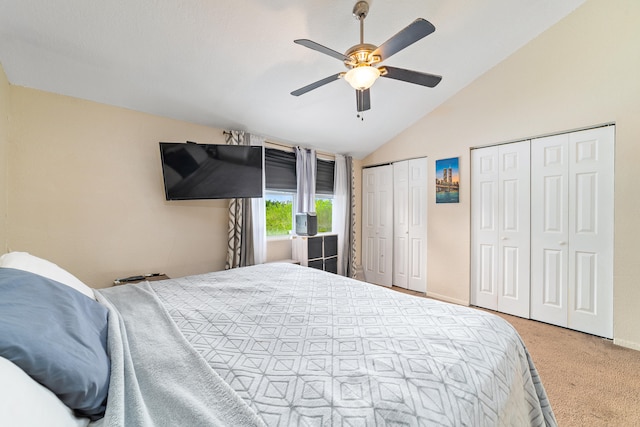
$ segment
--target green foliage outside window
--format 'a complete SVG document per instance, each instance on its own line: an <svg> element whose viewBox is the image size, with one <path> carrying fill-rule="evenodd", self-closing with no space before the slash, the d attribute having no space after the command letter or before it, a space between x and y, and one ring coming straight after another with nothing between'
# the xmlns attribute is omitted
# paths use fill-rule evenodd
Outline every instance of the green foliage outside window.
<svg viewBox="0 0 640 427"><path fill-rule="evenodd" d="M266 198L265 203L266 226L267 236L279 236L288 235L293 226L293 204L292 200L277 200ZM332 232L332 200L328 198L317 198L315 206L318 223L318 232Z"/></svg>
<svg viewBox="0 0 640 427"><path fill-rule="evenodd" d="M293 221L292 219L293 205L292 201L279 201L266 199L265 205L266 222L267 236L288 235L292 227Z"/></svg>
<svg viewBox="0 0 640 427"><path fill-rule="evenodd" d="M332 232L332 199L320 199L316 198L315 205L317 218L318 232Z"/></svg>

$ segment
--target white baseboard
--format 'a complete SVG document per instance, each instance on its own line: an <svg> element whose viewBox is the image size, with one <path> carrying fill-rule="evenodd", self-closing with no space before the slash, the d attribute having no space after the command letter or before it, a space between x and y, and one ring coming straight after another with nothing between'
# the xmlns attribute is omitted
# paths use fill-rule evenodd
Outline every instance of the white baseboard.
<svg viewBox="0 0 640 427"><path fill-rule="evenodd" d="M435 293L429 292L427 291L426 296L427 294L427 297L446 302L464 306L470 306L469 301L460 300L455 298L453 298Z"/></svg>
<svg viewBox="0 0 640 427"><path fill-rule="evenodd" d="M635 342L621 339L618 339L614 337L613 342L616 345L618 345L622 347L629 348L635 350L640 350L640 343Z"/></svg>

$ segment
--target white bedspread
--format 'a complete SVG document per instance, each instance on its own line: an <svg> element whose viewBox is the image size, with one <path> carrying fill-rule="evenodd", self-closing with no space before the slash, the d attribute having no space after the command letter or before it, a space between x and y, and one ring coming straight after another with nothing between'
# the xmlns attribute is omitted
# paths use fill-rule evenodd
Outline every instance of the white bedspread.
<svg viewBox="0 0 640 427"><path fill-rule="evenodd" d="M89 425L93 427L220 426L251 426L260 427L265 426L261 420L207 364L203 358L188 344L155 295L148 282L133 286L124 286L97 291L97 299L109 308L109 324L108 341L111 364L110 386L105 416Z"/></svg>
<svg viewBox="0 0 640 427"><path fill-rule="evenodd" d="M152 287L185 337L223 380L270 426L306 425L343 426L405 425L488 426L557 425L550 406L531 359L519 336L509 323L494 315L473 309L408 295L309 268L288 264L267 264L152 283Z"/></svg>

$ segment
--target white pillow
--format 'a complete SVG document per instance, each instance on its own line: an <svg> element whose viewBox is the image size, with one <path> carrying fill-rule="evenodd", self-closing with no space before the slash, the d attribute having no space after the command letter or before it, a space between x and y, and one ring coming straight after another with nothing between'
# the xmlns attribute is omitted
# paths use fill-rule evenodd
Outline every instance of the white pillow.
<svg viewBox="0 0 640 427"><path fill-rule="evenodd" d="M11 252L0 256L0 267L12 268L37 274L66 285L78 291L95 300L95 296L93 290L70 273L53 263L25 252Z"/></svg>
<svg viewBox="0 0 640 427"><path fill-rule="evenodd" d="M73 411L69 408L52 392L34 380L17 366L5 358L0 357L0 376L2 383L0 390L0 425L4 426L21 427L43 426L54 427L86 427L89 423L89 419L74 416Z"/></svg>

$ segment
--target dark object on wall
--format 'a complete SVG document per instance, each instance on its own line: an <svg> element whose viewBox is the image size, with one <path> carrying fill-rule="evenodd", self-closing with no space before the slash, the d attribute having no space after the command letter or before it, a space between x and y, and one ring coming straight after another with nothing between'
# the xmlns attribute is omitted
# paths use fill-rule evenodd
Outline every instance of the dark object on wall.
<svg viewBox="0 0 640 427"><path fill-rule="evenodd" d="M313 236L317 234L317 217L315 213L296 213L296 234L304 236Z"/></svg>
<svg viewBox="0 0 640 427"><path fill-rule="evenodd" d="M263 191L263 152L261 146L253 146L160 142L160 149L166 200L222 199L231 198L261 198Z"/></svg>

